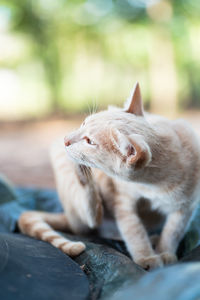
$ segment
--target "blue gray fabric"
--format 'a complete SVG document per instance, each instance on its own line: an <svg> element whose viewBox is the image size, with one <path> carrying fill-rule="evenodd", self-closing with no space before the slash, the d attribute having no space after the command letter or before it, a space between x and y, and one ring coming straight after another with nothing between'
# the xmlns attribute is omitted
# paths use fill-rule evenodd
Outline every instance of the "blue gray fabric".
<svg viewBox="0 0 200 300"><path fill-rule="evenodd" d="M194 263L200 260L200 208L198 208L184 238L180 244L178 251L179 263L173 267L166 267L149 274L138 266L129 258L123 242L109 239L103 239L98 237L94 234L87 237L83 237L66 234L68 238L85 241L87 250L73 260L79 264L86 274L89 281L91 298L100 300L111 299L115 300L134 299L142 300L147 298L157 300L186 299L188 300L199 299L200 295L200 286L197 281L200 277L200 270L199 263ZM21 213L26 210L38 210L52 212L61 212L62 208L58 199L57 193L53 190L26 188L13 188L2 176L0 179L0 261L5 261L2 255L7 256L7 248L3 247L3 242L9 243L16 247L16 254L19 249L18 241L24 240L24 244L32 244L40 251L41 246L44 251L42 260L48 260L49 244L29 238L18 233L11 233L17 231L17 221ZM8 270L14 275L15 269L18 259L13 252ZM2 299L9 300L13 297L17 300L21 299L21 293L12 296L8 288L8 295L6 291ZM6 268L0 269L2 279L6 287L6 282L11 278L8 273L3 274L1 270L8 272ZM25 251L23 255L29 264L34 264L36 257L29 261L29 253ZM42 288L43 283L36 280L31 289ZM24 278L22 273L25 269L18 269L17 277ZM25 297L32 300L31 291ZM88 299L88 291L86 286L86 294L84 299ZM55 253L60 251L54 248ZM65 294L65 288L61 287ZM66 258L62 254L63 260ZM54 264L57 265L56 259ZM186 287L188 282L189 288Z"/></svg>
<svg viewBox="0 0 200 300"><path fill-rule="evenodd" d="M77 263L60 251L50 245L50 244L30 238L21 234L13 233L0 233L0 300L47 300L64 300L68 299L73 300L88 300L90 292L88 279Z"/></svg>
<svg viewBox="0 0 200 300"><path fill-rule="evenodd" d="M46 262L49 258L49 247L53 248L50 244L26 237L17 233L13 234L17 228L17 221L21 213L26 210L38 210L52 212L61 212L62 208L58 200L57 193L53 190L25 188L12 188L10 184L4 179L0 178L0 262L7 255L5 246L5 240L8 247L12 244L13 253L7 265L10 273L15 274L20 278L23 278L24 267L18 267L17 274L15 271L15 266L21 258L19 249L21 245L17 243L27 244L37 248L38 243L37 257L40 254L40 247L43 252L43 258ZM76 240L81 240L85 242L87 249L79 256L74 259L84 270L89 280L91 295L91 299L102 299L120 288L124 283L131 282L135 282L141 278L146 272L138 266L128 257L120 252L127 253L122 242L115 241L98 238L94 235L89 237L79 237L67 234L66 237ZM13 290L20 288L24 288L24 295L31 300L33 290L28 291L25 284L21 284L21 279L17 285L12 275L7 274L7 267L2 274L2 281L6 288L0 291L0 297L2 291L4 300L9 300L14 298L17 300L22 299L19 293L14 294L10 292L9 287L8 281L12 279L13 285ZM30 254L24 250L23 253L24 258L30 265L34 264L34 257L30 258ZM35 284L35 289L41 289L45 282L45 278L43 283L42 279L37 285L35 280ZM76 291L69 291L69 287L66 286L66 294L74 295ZM85 288L85 297L88 297L87 285ZM61 251L53 247L56 253ZM50 268L49 271L53 272L55 268ZM72 270L66 268L66 273ZM39 258L35 257L37 264ZM50 298L57 300L55 291L55 298ZM44 273L41 267L39 265L40 270ZM83 297L79 299L87 299ZM71 273L72 278L73 280L73 274ZM34 286L31 285L32 290ZM54 264L57 264L55 260Z"/></svg>
<svg viewBox="0 0 200 300"><path fill-rule="evenodd" d="M16 228L17 221L21 213L27 210L38 210L50 212L62 212L62 207L58 199L57 194L55 190L44 189L22 188L16 188L12 187L10 183L3 177L1 175L0 180L0 232L15 232Z"/></svg>

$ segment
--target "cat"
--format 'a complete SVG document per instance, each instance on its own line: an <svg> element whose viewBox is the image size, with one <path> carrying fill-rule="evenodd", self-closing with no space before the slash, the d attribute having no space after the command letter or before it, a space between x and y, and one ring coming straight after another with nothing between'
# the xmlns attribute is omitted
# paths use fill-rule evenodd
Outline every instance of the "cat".
<svg viewBox="0 0 200 300"><path fill-rule="evenodd" d="M23 233L40 239L49 242L71 256L80 254L85 248L83 243L70 241L61 236L52 229L58 230L67 229L75 233L80 233L99 226L102 220L103 212L103 202L113 213L120 232L128 250L135 263L147 270L153 269L177 261L176 251L190 221L200 196L200 148L197 137L186 121L180 120L171 121L165 118L144 112L142 99L139 84L137 83L131 97L126 103L124 109L113 108L88 116L78 130L65 137L64 142L54 144L51 150L51 158L57 184L57 188L64 210L64 214L54 214L35 212L26 212L19 218L19 227ZM161 233L154 248L137 210L137 203L142 197L149 200L153 210L158 210L167 217Z"/></svg>

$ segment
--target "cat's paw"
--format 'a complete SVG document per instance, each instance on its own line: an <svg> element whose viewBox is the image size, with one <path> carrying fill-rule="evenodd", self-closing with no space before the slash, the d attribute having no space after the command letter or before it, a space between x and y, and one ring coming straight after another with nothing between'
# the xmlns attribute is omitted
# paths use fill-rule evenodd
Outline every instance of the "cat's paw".
<svg viewBox="0 0 200 300"><path fill-rule="evenodd" d="M164 265L171 264L175 263L177 260L177 256L173 253L168 252L164 252L160 254L162 260L164 264Z"/></svg>
<svg viewBox="0 0 200 300"><path fill-rule="evenodd" d="M164 266L163 265L163 263L161 259L160 255L155 254L155 255L150 256L146 257L141 257L138 259L133 260L144 269L150 271L148 270L152 270L156 268Z"/></svg>
<svg viewBox="0 0 200 300"><path fill-rule="evenodd" d="M91 168L83 165L76 165L76 173L78 177L79 181L83 187L83 191L84 195L83 196L85 200L83 206L83 211L81 211L80 216L81 220L90 228L93 229L97 228L100 224L102 220L103 214L103 209L102 200L99 193L98 187L94 181L93 180Z"/></svg>
<svg viewBox="0 0 200 300"><path fill-rule="evenodd" d="M85 185L90 183L92 180L91 168L84 165L75 165L76 171L76 173L81 184L81 185L85 186Z"/></svg>

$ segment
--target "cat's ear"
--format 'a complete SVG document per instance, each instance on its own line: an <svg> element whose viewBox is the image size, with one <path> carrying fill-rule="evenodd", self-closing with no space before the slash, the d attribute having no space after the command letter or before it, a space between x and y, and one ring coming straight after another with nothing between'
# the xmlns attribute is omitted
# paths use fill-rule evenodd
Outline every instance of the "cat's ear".
<svg viewBox="0 0 200 300"><path fill-rule="evenodd" d="M144 140L141 135L135 134L131 134L133 135L126 136L118 131L119 130L114 130L112 134L114 143L117 149L120 153L122 157L126 162L127 166L135 166L135 169L143 168L149 164L152 156L150 148L146 142Z"/></svg>
<svg viewBox="0 0 200 300"><path fill-rule="evenodd" d="M131 145L134 149L135 151L134 155L130 155L130 149L129 152L128 163L131 164L135 164L136 168L141 168L146 166L149 165L150 162L152 158L152 154L149 146L144 140L141 135L137 134L133 134L128 136L128 139Z"/></svg>
<svg viewBox="0 0 200 300"><path fill-rule="evenodd" d="M144 116L143 109L143 104L140 89L139 83L137 82L130 97L127 101L126 106L128 103L128 107L125 111L129 113L135 114L137 116Z"/></svg>

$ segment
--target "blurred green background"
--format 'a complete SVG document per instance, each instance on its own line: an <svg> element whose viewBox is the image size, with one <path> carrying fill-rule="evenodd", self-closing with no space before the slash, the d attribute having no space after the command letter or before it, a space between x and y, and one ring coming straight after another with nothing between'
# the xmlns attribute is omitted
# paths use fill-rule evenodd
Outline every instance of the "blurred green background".
<svg viewBox="0 0 200 300"><path fill-rule="evenodd" d="M200 108L200 0L194 0L83 0L0 0L0 119L12 120L21 119L37 118L54 114L75 114L92 109L96 106L100 109L110 104L121 105L128 96L131 89L136 81L140 82L146 108L152 111L172 116L183 110Z"/></svg>

